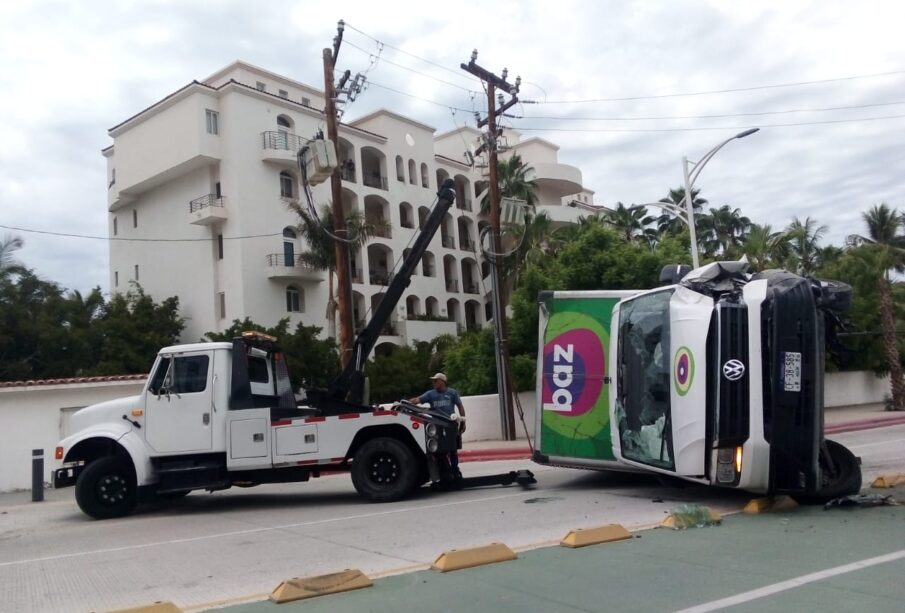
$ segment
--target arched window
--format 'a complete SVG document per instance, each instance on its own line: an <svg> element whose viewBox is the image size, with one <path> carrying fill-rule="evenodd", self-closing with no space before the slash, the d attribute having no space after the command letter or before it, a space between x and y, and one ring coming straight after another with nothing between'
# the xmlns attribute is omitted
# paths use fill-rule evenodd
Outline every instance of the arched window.
<svg viewBox="0 0 905 613"><path fill-rule="evenodd" d="M279 176L281 197L286 198L293 198L295 193L294 186L294 178L288 171L282 171Z"/></svg>
<svg viewBox="0 0 905 613"><path fill-rule="evenodd" d="M286 288L286 302L287 312L294 313L303 313L305 310L304 294L302 290L291 285Z"/></svg>
<svg viewBox="0 0 905 613"><path fill-rule="evenodd" d="M402 156L397 155L395 159L396 171L398 181L404 182L405 180L404 164Z"/></svg>
<svg viewBox="0 0 905 613"><path fill-rule="evenodd" d="M426 163L421 163L420 168L421 179L421 183L423 188L429 188L429 180L428 167Z"/></svg>
<svg viewBox="0 0 905 613"><path fill-rule="evenodd" d="M292 129L292 121L288 116L284 115L279 115L277 118L277 123L278 127L283 127L288 129Z"/></svg>
<svg viewBox="0 0 905 613"><path fill-rule="evenodd" d="M409 159L408 163L409 179L409 183L413 185L417 185L416 172L416 165L414 159Z"/></svg>
<svg viewBox="0 0 905 613"><path fill-rule="evenodd" d="M295 265L295 247L297 236L297 234L294 229L290 227L286 227L283 231L283 266L291 267Z"/></svg>
<svg viewBox="0 0 905 613"><path fill-rule="evenodd" d="M290 146L290 134L293 125L291 119L285 115L279 115L277 118L277 140L276 144L278 148L289 150Z"/></svg>

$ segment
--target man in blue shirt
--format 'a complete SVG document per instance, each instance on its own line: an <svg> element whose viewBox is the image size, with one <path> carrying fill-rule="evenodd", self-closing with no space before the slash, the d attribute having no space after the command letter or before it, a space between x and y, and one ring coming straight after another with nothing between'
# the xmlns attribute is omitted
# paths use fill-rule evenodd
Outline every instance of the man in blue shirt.
<svg viewBox="0 0 905 613"><path fill-rule="evenodd" d="M447 385L447 377L442 373L437 373L431 378L433 385L432 389L417 397L409 400L414 404L428 403L431 409L451 417L455 415L459 426L459 431L457 439L457 449L462 447L461 435L465 430L465 411L460 397L457 391ZM459 461L457 451L453 451L449 455L450 466L455 477L462 478L459 469Z"/></svg>

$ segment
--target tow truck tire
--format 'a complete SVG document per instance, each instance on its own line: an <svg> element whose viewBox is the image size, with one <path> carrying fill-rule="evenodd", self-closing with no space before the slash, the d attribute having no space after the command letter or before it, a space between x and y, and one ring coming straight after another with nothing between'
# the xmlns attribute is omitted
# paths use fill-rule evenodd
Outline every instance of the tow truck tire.
<svg viewBox="0 0 905 613"><path fill-rule="evenodd" d="M391 437L378 437L365 442L354 455L351 474L354 487L360 495L372 502L393 502L404 498L417 486L418 470L416 460L413 451L403 442Z"/></svg>
<svg viewBox="0 0 905 613"><path fill-rule="evenodd" d="M837 442L827 439L824 444L835 466L836 475L830 476L828 467L820 466L826 475L823 487L813 495L800 497L798 501L808 503L822 503L837 498L859 493L862 485L862 475L858 459L848 448Z"/></svg>
<svg viewBox="0 0 905 613"><path fill-rule="evenodd" d="M106 519L124 516L130 514L136 506L138 501L136 480L133 468L127 460L114 456L106 456L91 462L80 474L76 484L75 493L76 501L83 512L96 519Z"/></svg>

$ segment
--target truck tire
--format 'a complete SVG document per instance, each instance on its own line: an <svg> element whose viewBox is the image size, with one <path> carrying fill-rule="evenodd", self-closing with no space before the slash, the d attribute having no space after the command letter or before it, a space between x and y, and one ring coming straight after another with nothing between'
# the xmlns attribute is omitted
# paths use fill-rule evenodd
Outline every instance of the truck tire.
<svg viewBox="0 0 905 613"><path fill-rule="evenodd" d="M360 495L372 502L393 502L404 498L417 486L418 470L415 455L407 445L397 439L389 437L378 437L365 442L354 455L351 474L354 487Z"/></svg>
<svg viewBox="0 0 905 613"><path fill-rule="evenodd" d="M823 484L820 490L812 495L800 497L800 502L811 503L822 503L837 498L859 493L862 485L862 476L858 458L847 448L839 443L826 439L824 444L834 466L826 466L822 453L820 462L823 475Z"/></svg>
<svg viewBox="0 0 905 613"><path fill-rule="evenodd" d="M138 502L136 478L134 470L129 461L116 456L105 456L90 463L81 473L76 483L75 494L76 501L83 512L96 519L105 519L119 517L131 514Z"/></svg>

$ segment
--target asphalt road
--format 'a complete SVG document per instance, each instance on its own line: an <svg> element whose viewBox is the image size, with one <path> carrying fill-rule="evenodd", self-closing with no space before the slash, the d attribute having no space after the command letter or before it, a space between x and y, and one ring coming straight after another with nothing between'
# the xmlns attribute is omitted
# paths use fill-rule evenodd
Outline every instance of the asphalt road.
<svg viewBox="0 0 905 613"><path fill-rule="evenodd" d="M383 505L362 504L346 475L331 476L305 484L270 486L208 494L194 493L181 501L146 507L138 514L127 518L99 522L88 519L76 508L71 491L53 492L48 502L32 505L19 496L0 496L0 611L102 611L169 599L189 609L262 598L283 578L319 574L356 566L371 576L395 574L426 567L442 550L501 541L520 551L556 542L570 529L613 522L635 529L656 524L680 502L699 502L725 512L739 509L749 497L741 493L658 482L645 476L604 474L540 467L521 461L463 464L466 475L487 474L528 467L536 473L540 485L529 492L516 487L444 493L423 492L408 501ZM866 481L882 471L905 472L905 425L834 435L862 458Z"/></svg>

